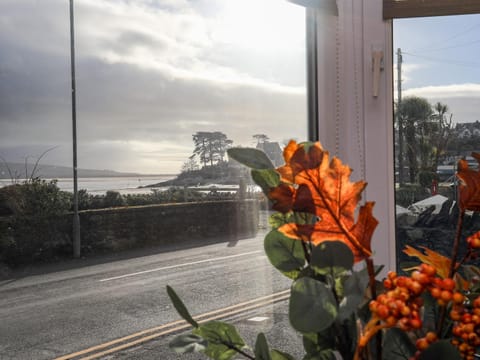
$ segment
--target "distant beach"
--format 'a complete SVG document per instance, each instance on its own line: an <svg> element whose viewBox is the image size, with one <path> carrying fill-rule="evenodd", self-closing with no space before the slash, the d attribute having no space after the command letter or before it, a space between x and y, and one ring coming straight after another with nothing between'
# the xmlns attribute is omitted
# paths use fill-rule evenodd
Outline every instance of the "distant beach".
<svg viewBox="0 0 480 360"><path fill-rule="evenodd" d="M91 194L96 195L100 195L104 194L108 191L117 191L123 194L147 194L152 192L152 188L138 188L140 187L158 183L173 179L176 175L157 175L155 176L118 177L102 177L78 178L78 190L85 189ZM73 178L59 178L57 184L61 190L73 192ZM0 188L6 186L11 185L11 179L0 179ZM154 188L161 191L164 188ZM20 183L23 180L19 180Z"/></svg>

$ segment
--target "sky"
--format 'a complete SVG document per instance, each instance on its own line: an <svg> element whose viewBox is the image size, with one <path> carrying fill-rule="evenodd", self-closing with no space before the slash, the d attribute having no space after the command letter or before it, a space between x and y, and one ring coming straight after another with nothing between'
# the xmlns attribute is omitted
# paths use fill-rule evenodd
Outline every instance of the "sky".
<svg viewBox="0 0 480 360"><path fill-rule="evenodd" d="M398 19L394 20L393 31L394 35L395 91L395 99L397 98L396 53L399 47L403 55L402 70L402 97L409 96L418 96L426 98L432 104L439 102L447 105L454 123L473 122L480 119L480 15L449 16L426 18Z"/></svg>
<svg viewBox="0 0 480 360"><path fill-rule="evenodd" d="M291 138L306 140L305 9L288 1L270 0L75 0L75 33L77 101L78 163L79 168L105 169L150 174L177 174L194 149L192 135L198 131L222 131L238 146L253 146L253 134L266 134L271 140L282 143ZM42 160L45 164L70 165L72 161L70 77L69 9L67 0L1 0L0 5L0 158L21 163L27 158L34 158L51 148ZM394 49L401 48L403 53L403 95L423 96L433 103L439 101L447 104L455 122L480 121L477 105L480 95L480 14L457 17L418 18L394 21Z"/></svg>
<svg viewBox="0 0 480 360"><path fill-rule="evenodd" d="M75 0L75 35L77 103L78 163L79 168L108 169L146 173L177 173L193 151L192 135L198 131L222 131L238 146L253 146L253 134L266 134L271 140L281 142L293 137L303 140L306 136L305 41L305 9L288 1L268 0L102 0ZM37 157L46 150L52 148L42 160L45 164L70 165L72 156L72 133L71 122L69 9L67 0L1 0L0 5L0 156L9 161L23 162L26 157Z"/></svg>

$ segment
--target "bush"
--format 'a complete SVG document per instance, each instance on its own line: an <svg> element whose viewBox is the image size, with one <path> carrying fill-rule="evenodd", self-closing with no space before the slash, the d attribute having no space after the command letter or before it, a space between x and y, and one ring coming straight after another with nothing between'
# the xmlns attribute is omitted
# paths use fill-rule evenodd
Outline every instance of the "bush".
<svg viewBox="0 0 480 360"><path fill-rule="evenodd" d="M400 188L396 190L396 201L399 206L407 207L413 203L420 201L430 196L429 191L424 187L420 185L416 184L411 184L409 185L405 185Z"/></svg>
<svg viewBox="0 0 480 360"><path fill-rule="evenodd" d="M417 176L418 180L418 182L421 186L425 188L429 188L431 187L434 180L438 181L438 177L436 173L435 172L427 171L420 171Z"/></svg>
<svg viewBox="0 0 480 360"><path fill-rule="evenodd" d="M66 248L70 246L69 237L57 229L59 223L58 218L67 213L71 205L71 195L60 190L54 181L46 181L35 178L22 183L9 186L0 189L0 206L10 217L2 219L0 227L0 260L10 265L16 265L34 260L41 260L54 256L58 248Z"/></svg>

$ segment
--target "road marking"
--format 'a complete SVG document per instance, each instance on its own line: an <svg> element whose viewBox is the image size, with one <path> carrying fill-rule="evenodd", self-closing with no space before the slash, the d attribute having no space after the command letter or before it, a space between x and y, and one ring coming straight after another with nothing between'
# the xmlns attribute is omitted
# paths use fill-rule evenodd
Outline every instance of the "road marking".
<svg viewBox="0 0 480 360"><path fill-rule="evenodd" d="M104 282L129 277L140 275L148 273L160 271L170 269L186 266L194 265L207 262L217 261L229 259L258 253L263 253L263 250L254 251L250 252L227 256L210 259L201 260L193 262L186 263L157 268L152 269L133 273L126 274L118 276L102 279L99 280L99 282Z"/></svg>
<svg viewBox="0 0 480 360"><path fill-rule="evenodd" d="M186 329L192 326L182 319L156 327L145 330L120 338L95 346L70 354L59 357L53 360L69 360L73 359L90 360L94 359L123 350L156 338ZM286 290L233 305L220 309L194 316L195 320L199 323L204 323L208 321L219 319L227 317L277 302L287 300L290 296L290 290ZM111 348L108 347L118 344L122 344Z"/></svg>
<svg viewBox="0 0 480 360"><path fill-rule="evenodd" d="M258 316L251 318L247 319L247 321L256 322L261 322L265 321L269 319L269 317L259 316Z"/></svg>

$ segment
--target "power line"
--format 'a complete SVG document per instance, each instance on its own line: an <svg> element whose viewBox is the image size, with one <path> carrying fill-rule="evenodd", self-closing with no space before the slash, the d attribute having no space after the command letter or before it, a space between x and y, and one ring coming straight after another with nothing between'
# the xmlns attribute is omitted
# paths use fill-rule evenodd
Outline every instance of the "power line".
<svg viewBox="0 0 480 360"><path fill-rule="evenodd" d="M428 48L424 50L422 50L412 51L418 53L438 51L449 49L462 47L477 43L480 43L480 40L472 40L474 41L464 42L466 43L461 43L454 45L436 48Z"/></svg>
<svg viewBox="0 0 480 360"><path fill-rule="evenodd" d="M480 23L477 23L466 29L461 31L458 33L450 37L429 45L429 46L421 48L415 48L411 50L412 52L423 51L433 48L438 45L443 44L447 42L457 38L466 33L467 33L480 26Z"/></svg>
<svg viewBox="0 0 480 360"><path fill-rule="evenodd" d="M480 62L463 62L455 60L447 59L441 59L433 57L426 56L410 53L412 52L406 52L402 51L402 54L425 59L433 62L444 63L452 65L467 67L473 67L477 68L480 64Z"/></svg>

